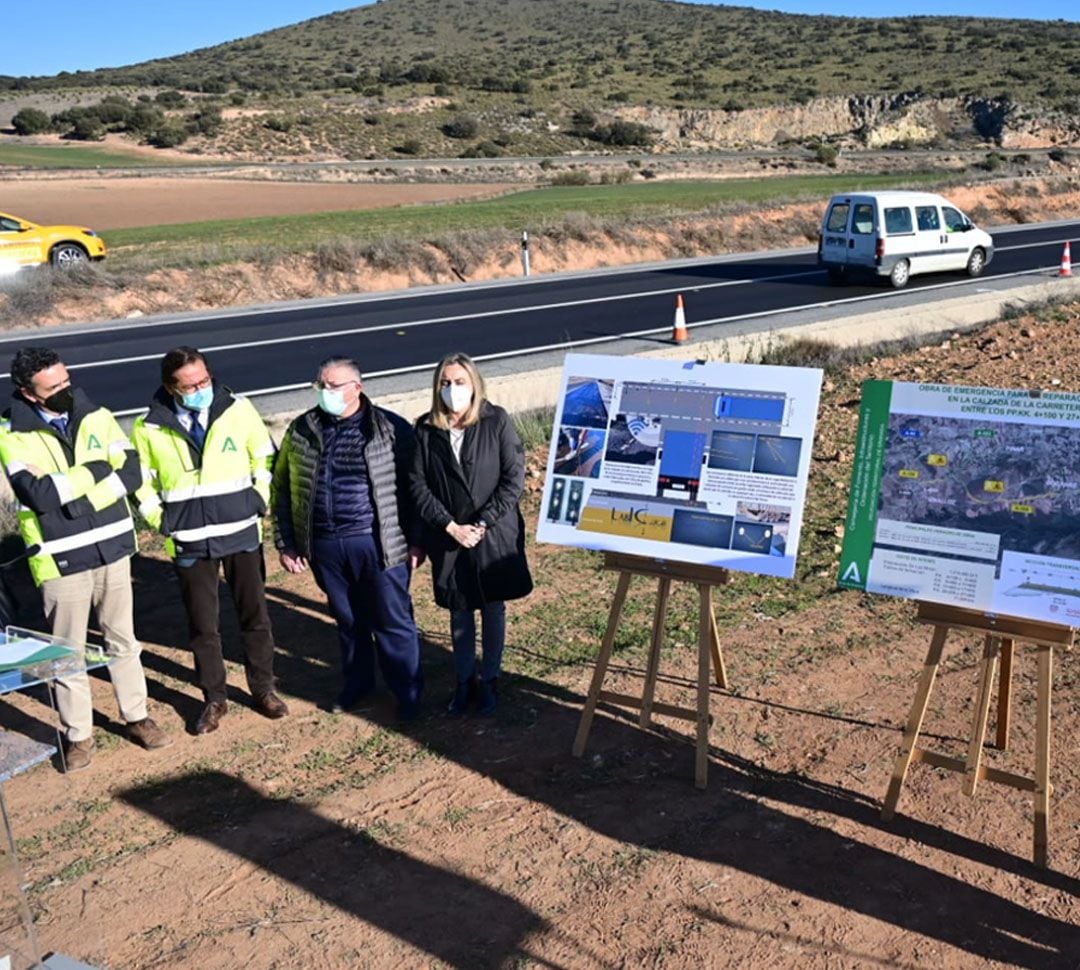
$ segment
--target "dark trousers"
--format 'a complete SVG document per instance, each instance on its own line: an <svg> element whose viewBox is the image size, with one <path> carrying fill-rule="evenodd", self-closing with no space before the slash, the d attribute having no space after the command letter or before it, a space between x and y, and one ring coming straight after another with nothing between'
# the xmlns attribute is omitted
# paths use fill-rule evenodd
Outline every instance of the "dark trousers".
<svg viewBox="0 0 1080 970"><path fill-rule="evenodd" d="M484 605L480 611L482 626L481 640L483 655L480 672L481 681L489 681L499 677L505 640L506 616L505 602L491 602ZM454 665L458 682L463 683L472 679L476 670L476 611L469 609L451 611L451 631Z"/></svg>
<svg viewBox="0 0 1080 970"><path fill-rule="evenodd" d="M337 538L318 538L313 541L311 561L314 577L326 595L337 625L342 661L343 683L342 700L347 706L374 687L376 653L385 682L401 704L412 705L419 700L423 685L418 636L409 589L410 571L407 563L384 570L378 545L372 534Z"/></svg>
<svg viewBox="0 0 1080 970"><path fill-rule="evenodd" d="M223 570L240 622L248 687L255 697L274 689L273 666L274 645L265 596L265 566L261 549L212 559L183 560L191 564L175 566L189 623L190 644L195 660L196 675L207 701L226 701L226 673L220 636L219 575Z"/></svg>

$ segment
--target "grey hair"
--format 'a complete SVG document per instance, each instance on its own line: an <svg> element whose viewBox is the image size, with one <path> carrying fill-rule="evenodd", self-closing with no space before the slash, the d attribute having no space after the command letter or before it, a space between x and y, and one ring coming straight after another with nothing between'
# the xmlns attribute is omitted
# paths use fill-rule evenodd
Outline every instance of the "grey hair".
<svg viewBox="0 0 1080 970"><path fill-rule="evenodd" d="M336 355L332 355L325 358L319 363L316 377L320 380L323 373L327 368L334 367L345 367L353 371L357 381L362 381L362 373L359 365L354 359L344 356Z"/></svg>

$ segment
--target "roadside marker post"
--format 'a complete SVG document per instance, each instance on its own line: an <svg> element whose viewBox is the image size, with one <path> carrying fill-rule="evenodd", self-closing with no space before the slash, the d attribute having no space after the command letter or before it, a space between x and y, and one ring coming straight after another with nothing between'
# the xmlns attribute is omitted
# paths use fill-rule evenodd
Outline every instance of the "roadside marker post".
<svg viewBox="0 0 1080 970"><path fill-rule="evenodd" d="M530 259L528 237L528 232L523 230L521 242L522 261L523 275L527 277L530 275Z"/></svg>

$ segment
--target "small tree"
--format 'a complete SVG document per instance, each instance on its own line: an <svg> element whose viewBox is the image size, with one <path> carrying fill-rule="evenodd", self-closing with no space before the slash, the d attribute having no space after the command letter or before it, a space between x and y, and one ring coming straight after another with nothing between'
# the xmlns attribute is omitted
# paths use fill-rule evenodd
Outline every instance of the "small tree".
<svg viewBox="0 0 1080 970"><path fill-rule="evenodd" d="M11 124L17 135L24 136L37 134L49 131L52 127L51 120L45 112L34 108L23 108L13 116Z"/></svg>

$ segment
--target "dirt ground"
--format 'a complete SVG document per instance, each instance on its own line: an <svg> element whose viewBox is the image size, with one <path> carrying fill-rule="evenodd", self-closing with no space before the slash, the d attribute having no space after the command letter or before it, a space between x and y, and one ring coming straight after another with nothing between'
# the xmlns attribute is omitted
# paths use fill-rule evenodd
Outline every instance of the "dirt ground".
<svg viewBox="0 0 1080 970"><path fill-rule="evenodd" d="M366 209L488 198L504 193L514 186L498 184L409 184L293 183L217 178L140 176L136 177L41 179L11 180L4 185L3 202L4 210L41 224L76 224L102 230L205 221Z"/></svg>
<svg viewBox="0 0 1080 970"><path fill-rule="evenodd" d="M345 716L323 710L336 689L334 632L315 584L271 567L268 583L282 691L293 711L284 722L266 722L247 705L231 610L225 610L233 705L219 732L199 739L185 732L199 710L177 586L159 551L135 560L137 617L155 715L177 740L170 748L148 754L123 739L107 681L95 681L99 747L90 770L65 777L46 764L7 784L6 791L44 946L110 968L456 967L647 968L1075 968L1080 966L1080 656L1058 655L1055 688L1050 868L1032 866L1032 795L984 783L972 799L961 794L961 778L921 764L912 767L895 822L882 823L879 811L929 638L909 602L836 591L835 577L861 383L867 377L1080 390L1080 308L1046 307L1033 315L833 373L825 381L797 581L741 576L715 596L731 690L713 689L709 789L695 790L690 725L661 717L650 731L618 712L599 716L583 760L569 753L614 584L593 553L530 545L537 591L512 607L498 718L451 720L440 714L452 681L445 614L432 605L426 566L413 586L427 672L427 715L417 724L398 726L388 696ZM963 758L975 691L979 639L959 636L949 646L925 727L930 743ZM688 704L696 666L691 592L678 590L661 669L660 700ZM653 587L635 580L608 685L630 693L639 688ZM1034 657L1018 657L1012 747L986 753L992 764L1025 773L1032 766ZM43 741L51 736L52 715L42 696L5 696L2 723ZM525 514L534 533L543 454L533 453Z"/></svg>

